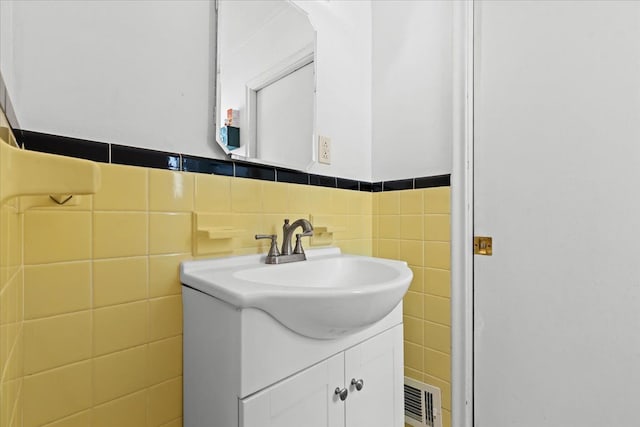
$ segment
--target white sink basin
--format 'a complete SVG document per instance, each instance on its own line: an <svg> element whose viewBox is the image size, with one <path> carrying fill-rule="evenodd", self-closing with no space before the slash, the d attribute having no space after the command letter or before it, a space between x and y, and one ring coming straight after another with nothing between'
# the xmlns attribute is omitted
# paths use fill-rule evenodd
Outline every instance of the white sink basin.
<svg viewBox="0 0 640 427"><path fill-rule="evenodd" d="M370 257L341 254L338 248L306 250L307 260L288 264L264 265L264 255L252 255L208 260L183 262L181 266L181 280L184 285L203 292L239 308L258 308L268 313L288 328L302 335L313 338L331 339L361 330L386 316L401 300L408 288L413 275L405 262Z"/></svg>

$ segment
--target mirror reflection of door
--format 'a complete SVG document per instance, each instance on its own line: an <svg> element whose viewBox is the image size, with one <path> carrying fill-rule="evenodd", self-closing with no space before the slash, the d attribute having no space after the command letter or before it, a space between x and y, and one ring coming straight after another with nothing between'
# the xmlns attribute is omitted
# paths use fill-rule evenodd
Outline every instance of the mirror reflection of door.
<svg viewBox="0 0 640 427"><path fill-rule="evenodd" d="M295 168L302 169L306 167L312 156L312 145L309 140L313 133L314 73L314 64L311 62L276 81L258 90L256 94L256 135L259 142L257 149L257 157L267 162L281 163Z"/></svg>
<svg viewBox="0 0 640 427"><path fill-rule="evenodd" d="M315 116L315 31L306 12L288 0L253 0L231 1L219 1L218 15L217 62L218 66L217 87L217 128L224 126L227 110L238 110L239 121L232 126L239 128L240 148L229 149L218 137L218 142L226 153L235 159L247 159L299 169L306 169L313 160L312 150ZM261 117L257 117L259 96Z"/></svg>

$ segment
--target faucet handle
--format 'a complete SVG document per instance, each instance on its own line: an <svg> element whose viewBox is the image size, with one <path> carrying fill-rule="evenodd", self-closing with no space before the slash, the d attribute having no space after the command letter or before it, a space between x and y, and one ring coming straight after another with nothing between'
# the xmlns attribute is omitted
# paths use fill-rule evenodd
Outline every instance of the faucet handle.
<svg viewBox="0 0 640 427"><path fill-rule="evenodd" d="M301 239L302 237L311 236L313 235L313 230L309 230L311 231L307 231L300 234L296 234L296 242L295 247L293 251L294 254L304 254L304 250L302 246Z"/></svg>
<svg viewBox="0 0 640 427"><path fill-rule="evenodd" d="M277 235L275 234L256 234L255 237L256 240L265 239L277 239Z"/></svg>
<svg viewBox="0 0 640 427"><path fill-rule="evenodd" d="M259 234L255 235L255 240L266 239L271 239L271 244L267 257L276 257L280 256L280 253L277 246L277 236L276 234L268 235L258 235Z"/></svg>

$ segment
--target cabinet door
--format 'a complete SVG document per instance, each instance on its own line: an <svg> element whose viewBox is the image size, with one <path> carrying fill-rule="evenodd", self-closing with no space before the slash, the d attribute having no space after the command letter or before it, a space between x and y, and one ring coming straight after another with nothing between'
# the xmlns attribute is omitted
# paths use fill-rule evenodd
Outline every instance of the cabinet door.
<svg viewBox="0 0 640 427"><path fill-rule="evenodd" d="M240 427L344 427L345 411L345 401L341 401L335 393L336 387L344 388L344 353L340 354L309 368L254 395L244 399L240 403Z"/></svg>
<svg viewBox="0 0 640 427"><path fill-rule="evenodd" d="M399 325L350 349L345 352L345 383L349 388L346 412L346 427L402 427L404 423L403 394L403 359L402 326ZM358 391L355 385L351 385L352 380L362 380L363 384L362 388Z"/></svg>

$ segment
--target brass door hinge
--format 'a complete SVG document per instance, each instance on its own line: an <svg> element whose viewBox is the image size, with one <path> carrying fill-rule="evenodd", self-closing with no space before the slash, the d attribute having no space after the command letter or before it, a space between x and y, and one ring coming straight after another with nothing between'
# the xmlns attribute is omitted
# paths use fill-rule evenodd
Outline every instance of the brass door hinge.
<svg viewBox="0 0 640 427"><path fill-rule="evenodd" d="M489 256L493 255L492 254L492 237L482 236L474 236L474 254Z"/></svg>

